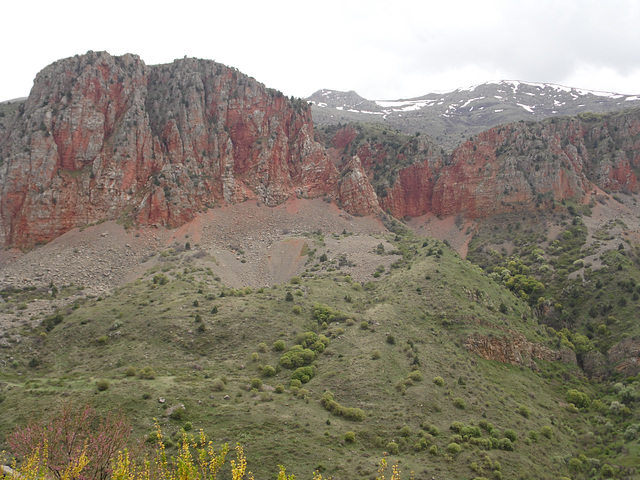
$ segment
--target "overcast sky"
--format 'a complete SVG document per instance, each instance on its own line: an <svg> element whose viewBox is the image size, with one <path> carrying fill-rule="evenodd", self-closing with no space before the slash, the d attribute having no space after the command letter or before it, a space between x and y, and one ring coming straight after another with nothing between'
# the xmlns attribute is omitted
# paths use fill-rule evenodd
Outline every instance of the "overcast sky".
<svg viewBox="0 0 640 480"><path fill-rule="evenodd" d="M485 1L369 0L277 1L110 0L105 2L33 0L4 2L0 30L2 73L0 77L0 101L28 95L37 72L54 61L90 50L119 54L136 53L148 64L167 63L184 56L212 59L227 64L288 95L307 97L318 89L353 90L368 99L394 99L414 97L500 79L555 83L567 86L629 94L640 94L640 0L502 0Z"/></svg>

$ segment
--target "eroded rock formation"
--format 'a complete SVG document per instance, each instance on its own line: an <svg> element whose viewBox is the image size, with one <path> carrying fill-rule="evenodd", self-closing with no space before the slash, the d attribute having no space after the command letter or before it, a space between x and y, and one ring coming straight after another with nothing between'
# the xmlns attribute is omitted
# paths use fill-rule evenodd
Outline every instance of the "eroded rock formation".
<svg viewBox="0 0 640 480"><path fill-rule="evenodd" d="M168 65L148 66L135 54L115 57L105 53L90 53L56 62L38 74L29 98L13 120L0 143L2 159L0 209L3 244L26 246L48 241L74 227L102 220L123 217L144 223L177 226L191 219L197 212L215 204L256 199L268 205L277 205L293 194L313 196L337 191L338 171L328 159L324 148L315 141L310 111L305 101L289 99L231 68L209 61L193 59L178 60Z"/></svg>
<svg viewBox="0 0 640 480"><path fill-rule="evenodd" d="M528 341L523 335L515 331L510 331L505 334L498 336L493 336L478 334L474 334L466 338L465 345L468 350L488 360L492 360L515 365L521 365L536 368L535 359L550 361L561 361L565 363L576 364L576 357L573 351L566 349L556 351L542 345Z"/></svg>
<svg viewBox="0 0 640 480"><path fill-rule="evenodd" d="M449 155L424 135L404 136L384 132L375 140L353 125L335 130L324 146L316 140L309 106L304 100L289 99L233 69L211 61L185 58L166 65L148 66L136 55L115 56L93 52L56 62L39 73L27 102L9 119L4 119L0 136L0 244L27 247L50 240L75 227L109 219L178 227L208 207L252 199L275 206L293 195L310 196L329 195L351 214L366 215L385 210L394 216L455 215L476 218L529 209L570 198L580 200L595 187L612 191L639 191L637 173L640 169L640 111L516 123L493 128L467 141Z"/></svg>

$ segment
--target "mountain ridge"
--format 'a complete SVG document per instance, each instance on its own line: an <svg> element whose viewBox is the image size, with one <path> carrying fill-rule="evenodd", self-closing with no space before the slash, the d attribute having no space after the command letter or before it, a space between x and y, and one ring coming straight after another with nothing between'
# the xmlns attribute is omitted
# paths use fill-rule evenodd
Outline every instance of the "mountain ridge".
<svg viewBox="0 0 640 480"><path fill-rule="evenodd" d="M348 214L367 215L388 211L397 218L430 214L481 218L510 211L535 209L547 200L582 199L593 186L604 190L638 192L640 109L617 115L591 113L540 122L518 122L491 128L468 138L450 154L425 135L403 135L381 128L348 127L314 130L312 112L305 100L288 98L230 67L206 60L184 58L165 65L148 66L135 54L115 57L101 51L57 61L39 73L27 101L4 121L0 136L0 241L7 246L29 247L48 241L73 228L106 220L178 227L210 207L252 200L274 207L294 196L334 199ZM555 104L559 95L578 96L574 91L512 82L502 86L528 98L532 88ZM476 86L457 110L474 109L482 99ZM339 101L363 102L354 91ZM451 122L458 113L437 117ZM452 106L438 106L448 112ZM516 103L519 112L527 111Z"/></svg>
<svg viewBox="0 0 640 480"><path fill-rule="evenodd" d="M555 116L568 116L586 112L601 113L620 110L640 105L640 96L596 91L545 83L503 80L495 82L488 82L441 93L431 93L417 97L397 100L368 100L353 92L343 92L328 90L319 90L306 99L311 102L315 122L320 125L350 122L380 122L408 134L419 132L428 134L448 149L452 149L469 136L498 125L523 120L539 120Z"/></svg>

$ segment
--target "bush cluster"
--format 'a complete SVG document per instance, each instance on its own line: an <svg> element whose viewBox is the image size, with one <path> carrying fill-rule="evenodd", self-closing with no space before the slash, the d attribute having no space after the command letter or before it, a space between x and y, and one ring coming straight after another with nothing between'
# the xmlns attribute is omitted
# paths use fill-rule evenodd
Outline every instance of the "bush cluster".
<svg viewBox="0 0 640 480"><path fill-rule="evenodd" d="M330 343L329 339L324 335L317 335L316 333L308 331L310 332L306 332L299 337L297 343L304 348L308 348L318 353L322 353Z"/></svg>
<svg viewBox="0 0 640 480"><path fill-rule="evenodd" d="M318 324L342 321L346 320L349 316L342 312L335 310L328 306L323 304L314 304L312 311L312 317L317 320Z"/></svg>
<svg viewBox="0 0 640 480"><path fill-rule="evenodd" d="M280 363L283 367L291 369L309 365L316 359L316 351L306 348L304 348L300 345L294 345L285 353L280 357Z"/></svg>
<svg viewBox="0 0 640 480"><path fill-rule="evenodd" d="M295 370L291 376L291 379L300 381L302 385L302 383L307 383L315 376L316 372L316 367L312 365L313 366L308 366L300 367Z"/></svg>
<svg viewBox="0 0 640 480"><path fill-rule="evenodd" d="M575 389L571 389L567 391L566 398L567 402L573 404L578 408L584 408L588 407L591 403L591 399L589 395L585 393L579 391Z"/></svg>
<svg viewBox="0 0 640 480"><path fill-rule="evenodd" d="M323 394L321 399L321 403L324 408L337 416L341 416L348 420L359 421L363 421L365 417L365 414L363 410L359 408L348 408L341 405L334 400L333 393L328 391Z"/></svg>

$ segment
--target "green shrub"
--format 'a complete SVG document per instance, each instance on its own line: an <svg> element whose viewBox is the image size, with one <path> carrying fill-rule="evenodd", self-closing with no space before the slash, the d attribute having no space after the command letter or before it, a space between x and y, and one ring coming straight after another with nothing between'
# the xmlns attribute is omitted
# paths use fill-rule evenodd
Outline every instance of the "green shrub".
<svg viewBox="0 0 640 480"><path fill-rule="evenodd" d="M276 369L273 367L269 365L267 365L262 368L262 375L266 377L273 377L276 373Z"/></svg>
<svg viewBox="0 0 640 480"><path fill-rule="evenodd" d="M225 385L223 381L220 379L216 379L212 382L211 386L212 390L217 391L222 391L225 389Z"/></svg>
<svg viewBox="0 0 640 480"><path fill-rule="evenodd" d="M299 388L302 386L302 382L298 379L292 379L290 382L290 387L295 388Z"/></svg>
<svg viewBox="0 0 640 480"><path fill-rule="evenodd" d="M504 438L499 440L499 448L503 450L509 451L513 451L514 447L512 441L508 438Z"/></svg>
<svg viewBox="0 0 640 480"><path fill-rule="evenodd" d="M296 285L301 283L302 281L301 277L295 276L290 279L290 283Z"/></svg>
<svg viewBox="0 0 640 480"><path fill-rule="evenodd" d="M335 322L338 321L346 320L349 318L345 314L339 311L335 310L328 306L323 304L315 304L312 310L312 314L313 318L317 320L318 324Z"/></svg>
<svg viewBox="0 0 640 480"><path fill-rule="evenodd" d="M447 452L453 455L455 455L459 454L462 450L461 446L457 443L453 442L447 446Z"/></svg>
<svg viewBox="0 0 640 480"><path fill-rule="evenodd" d="M302 313L302 309L299 305L295 305L292 309L292 312L297 315L300 315Z"/></svg>
<svg viewBox="0 0 640 480"><path fill-rule="evenodd" d="M277 384L275 388L275 393L281 394L282 393L285 391L285 387L281 384Z"/></svg>
<svg viewBox="0 0 640 480"><path fill-rule="evenodd" d="M411 371L408 375L408 378L412 380L413 381L418 382L422 381L423 378L421 373L417 370L413 370L415 371Z"/></svg>
<svg viewBox="0 0 640 480"><path fill-rule="evenodd" d="M368 330L369 328L369 323L366 321L362 321L360 324L360 328L363 330Z"/></svg>
<svg viewBox="0 0 640 480"><path fill-rule="evenodd" d="M545 437L549 439L551 438L553 433L552 428L551 426L543 426L541 429L540 433Z"/></svg>
<svg viewBox="0 0 640 480"><path fill-rule="evenodd" d="M355 432L351 431L349 431L344 434L344 439L346 443L355 443Z"/></svg>
<svg viewBox="0 0 640 480"><path fill-rule="evenodd" d="M465 401L462 398L456 397L453 401L454 406L459 409L465 409L466 407Z"/></svg>
<svg viewBox="0 0 640 480"><path fill-rule="evenodd" d="M162 285L164 285L168 283L169 279L164 274L160 273L154 275L152 280L153 284Z"/></svg>
<svg viewBox="0 0 640 480"><path fill-rule="evenodd" d="M293 294L289 291L288 291L285 296L285 301L287 301L292 302L294 299Z"/></svg>
<svg viewBox="0 0 640 480"><path fill-rule="evenodd" d="M472 426L470 425L464 427L460 430L460 434L465 438L479 438L482 436L480 428L476 426Z"/></svg>
<svg viewBox="0 0 640 480"><path fill-rule="evenodd" d="M316 359L316 352L310 349L303 349L301 346L297 345L292 347L280 357L280 364L286 368L292 369L310 364Z"/></svg>
<svg viewBox="0 0 640 480"><path fill-rule="evenodd" d="M292 380L298 380L302 383L307 383L315 376L316 370L314 366L306 366L304 367L300 367L295 370L291 376Z"/></svg>
<svg viewBox="0 0 640 480"><path fill-rule="evenodd" d="M336 415L341 416L349 420L358 421L363 421L365 417L364 411L358 408L348 408L344 407L334 400L333 393L330 391L326 391L321 398L321 403L324 408Z"/></svg>
<svg viewBox="0 0 640 480"><path fill-rule="evenodd" d="M284 351L286 347L286 345L284 341L282 340L277 340L273 345L273 350L279 352Z"/></svg>
<svg viewBox="0 0 640 480"><path fill-rule="evenodd" d="M125 370L125 376L128 377L135 377L137 372L135 368L136 367L130 366Z"/></svg>
<svg viewBox="0 0 640 480"><path fill-rule="evenodd" d="M606 479L614 477L615 473L615 472L614 468L610 465L608 464L604 464L600 470L600 474L603 479Z"/></svg>
<svg viewBox="0 0 640 480"><path fill-rule="evenodd" d="M565 398L567 402L573 404L578 408L585 408L589 406L591 402L591 398L588 394L581 392L575 389L568 390Z"/></svg>
<svg viewBox="0 0 640 480"><path fill-rule="evenodd" d="M258 353L257 352L253 352L250 357L252 362L256 362L260 360L260 357Z"/></svg>
<svg viewBox="0 0 640 480"><path fill-rule="evenodd" d="M386 342L391 345L394 345L395 343L395 338L392 334L388 334L386 337Z"/></svg>
<svg viewBox="0 0 640 480"><path fill-rule="evenodd" d="M493 424L490 423L485 420L481 420L479 423L479 427L488 432L488 433L492 433L494 429L494 428Z"/></svg>
<svg viewBox="0 0 640 480"><path fill-rule="evenodd" d="M399 447L397 443L393 442L389 442L386 447L386 449L389 454L396 455L399 453Z"/></svg>
<svg viewBox="0 0 640 480"><path fill-rule="evenodd" d="M429 424L426 429L426 430L430 435L434 436L438 436L440 433L439 429L436 425L432 424Z"/></svg>
<svg viewBox="0 0 640 480"><path fill-rule="evenodd" d="M432 455L437 455L438 451L438 449L436 445L435 444L430 447L429 452Z"/></svg>
<svg viewBox="0 0 640 480"><path fill-rule="evenodd" d="M371 359L374 360L380 359L381 355L379 351L378 350L374 350L371 355Z"/></svg>
<svg viewBox="0 0 640 480"><path fill-rule="evenodd" d="M183 425L183 429L186 433L187 432L191 431L193 427L191 422L185 422L185 424Z"/></svg>
<svg viewBox="0 0 640 480"><path fill-rule="evenodd" d="M530 417L530 413L529 408L524 405L520 405L518 409L518 413L523 416L523 417L528 419Z"/></svg>
<svg viewBox="0 0 640 480"><path fill-rule="evenodd" d="M251 381L251 387L255 389L260 390L262 387L263 383L261 379L257 378L253 378Z"/></svg>
<svg viewBox="0 0 640 480"><path fill-rule="evenodd" d="M262 343L259 343L257 348L258 352L265 353L269 352L268 351L268 346L266 343L260 342Z"/></svg>
<svg viewBox="0 0 640 480"><path fill-rule="evenodd" d="M343 415L346 419L356 421L363 421L365 418L365 414L363 410L359 408L346 408L344 411Z"/></svg>
<svg viewBox="0 0 640 480"><path fill-rule="evenodd" d="M109 383L107 380L101 379L96 382L96 387L98 391L106 391L109 387Z"/></svg>
<svg viewBox="0 0 640 480"><path fill-rule="evenodd" d="M464 427L465 426L463 422L457 421L453 421L449 428L453 431L459 434Z"/></svg>
<svg viewBox="0 0 640 480"><path fill-rule="evenodd" d="M444 384L444 380L442 377L438 376L433 379L434 383L438 386L443 386Z"/></svg>
<svg viewBox="0 0 640 480"><path fill-rule="evenodd" d="M178 420L178 421L183 419L185 412L184 407L178 407L173 410L169 416L172 420Z"/></svg>
<svg viewBox="0 0 640 480"><path fill-rule="evenodd" d="M151 380L155 379L156 374L155 373L151 368L152 367L143 367L138 374L139 378L142 379Z"/></svg>
<svg viewBox="0 0 640 480"><path fill-rule="evenodd" d="M516 432L514 430L510 429L506 429L504 432L504 437L508 439L512 442L516 442L517 438Z"/></svg>

